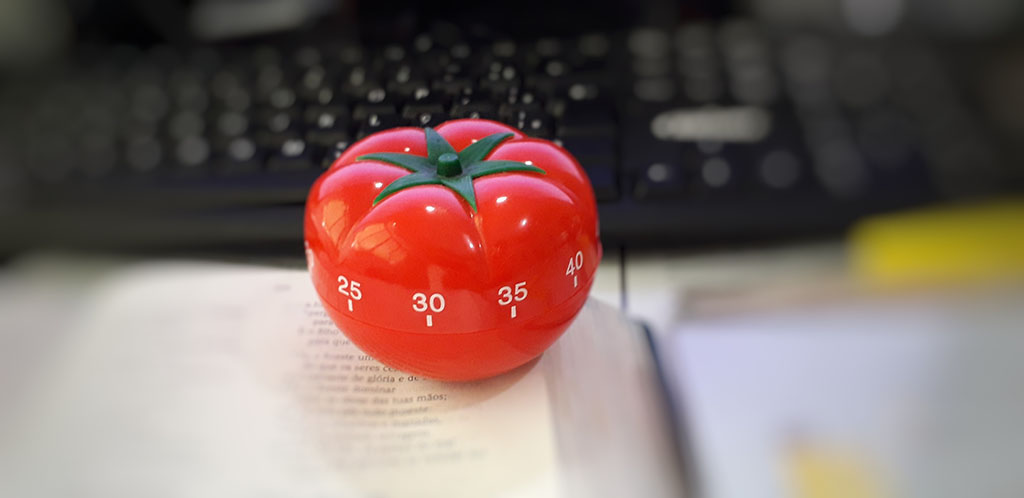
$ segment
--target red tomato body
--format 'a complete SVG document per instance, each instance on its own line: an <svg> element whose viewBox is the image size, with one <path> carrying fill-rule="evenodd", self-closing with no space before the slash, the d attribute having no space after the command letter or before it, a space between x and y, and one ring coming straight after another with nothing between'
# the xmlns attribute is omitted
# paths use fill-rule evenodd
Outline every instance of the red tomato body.
<svg viewBox="0 0 1024 498"><path fill-rule="evenodd" d="M471 380L506 372L537 357L565 331L586 300L601 254L595 198L585 173L568 152L548 141L524 137L517 129L487 120L464 119L444 123L435 129L460 155L467 146L488 136L504 132L513 135L495 146L485 158L500 165L513 161L542 169L543 173L512 171L472 179L476 207L448 186L436 184L412 186L374 202L390 183L411 173L407 169L378 160L355 159L373 153L401 153L427 157L428 151L423 128L397 128L372 135L351 146L313 186L308 198L304 223L308 262L315 287L329 315L350 340L383 363L408 372L443 380Z"/></svg>

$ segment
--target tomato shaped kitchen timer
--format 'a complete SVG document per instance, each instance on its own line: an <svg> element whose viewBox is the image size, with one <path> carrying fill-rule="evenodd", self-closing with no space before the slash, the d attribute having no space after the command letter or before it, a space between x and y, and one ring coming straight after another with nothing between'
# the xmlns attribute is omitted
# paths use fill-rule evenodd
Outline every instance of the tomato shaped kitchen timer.
<svg viewBox="0 0 1024 498"><path fill-rule="evenodd" d="M304 224L308 263L315 287L328 314L344 334L361 349L391 367L435 379L472 380L504 373L537 357L565 331L586 300L601 253L594 193L584 171L566 150L546 140L526 137L514 128L489 120L465 119L446 122L435 128L397 128L370 135L350 147L313 185L307 201Z"/></svg>

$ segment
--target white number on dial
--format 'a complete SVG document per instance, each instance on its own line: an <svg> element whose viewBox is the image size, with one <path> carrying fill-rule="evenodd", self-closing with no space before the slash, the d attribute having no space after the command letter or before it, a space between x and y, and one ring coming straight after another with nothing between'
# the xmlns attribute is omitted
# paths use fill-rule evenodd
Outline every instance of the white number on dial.
<svg viewBox="0 0 1024 498"><path fill-rule="evenodd" d="M423 293L415 293L413 296L413 310L417 312L424 312L429 310L437 314L445 309L445 300L442 294L436 293L430 295L429 297Z"/></svg>
<svg viewBox="0 0 1024 498"><path fill-rule="evenodd" d="M575 273L582 271L583 263L583 256L582 251L578 251L573 257L569 258L568 264L565 275L573 277L573 282L574 288L578 286L578 280L579 276Z"/></svg>
<svg viewBox="0 0 1024 498"><path fill-rule="evenodd" d="M362 294L360 287L360 282L354 280L350 280L343 275L339 275L337 280L339 284L338 291L343 295L347 296L356 301L361 300Z"/></svg>
<svg viewBox="0 0 1024 498"><path fill-rule="evenodd" d="M574 257L569 258L568 265L566 270L565 275L570 276L574 275L577 272L582 270L583 264L583 256L582 251L578 251Z"/></svg>
<svg viewBox="0 0 1024 498"><path fill-rule="evenodd" d="M514 290L512 286L504 286L499 289L498 294L499 295L498 304L503 306L511 304L513 301L520 302L526 298L528 294L525 281L514 284Z"/></svg>

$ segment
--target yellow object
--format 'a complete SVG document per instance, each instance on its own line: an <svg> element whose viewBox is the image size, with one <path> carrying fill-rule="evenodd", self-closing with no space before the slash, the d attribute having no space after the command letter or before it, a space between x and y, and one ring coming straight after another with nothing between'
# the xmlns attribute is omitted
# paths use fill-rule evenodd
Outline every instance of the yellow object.
<svg viewBox="0 0 1024 498"><path fill-rule="evenodd" d="M851 454L804 444L799 444L788 451L788 469L793 491L794 498L883 498L890 495L883 494L880 476L869 468L863 460L856 458Z"/></svg>
<svg viewBox="0 0 1024 498"><path fill-rule="evenodd" d="M960 207L936 208L869 218L855 226L850 235L851 260L855 274L872 284L893 285L943 283L1024 277L1024 199L1013 199Z"/></svg>

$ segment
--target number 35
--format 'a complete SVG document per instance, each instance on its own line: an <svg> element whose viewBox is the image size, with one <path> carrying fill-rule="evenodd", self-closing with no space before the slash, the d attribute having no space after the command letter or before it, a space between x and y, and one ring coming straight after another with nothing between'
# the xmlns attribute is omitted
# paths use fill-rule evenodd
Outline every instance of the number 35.
<svg viewBox="0 0 1024 498"><path fill-rule="evenodd" d="M510 304L514 300L518 302L524 301L528 294L525 281L514 284L514 292L512 286L503 286L498 291L499 298L497 303L502 306Z"/></svg>

